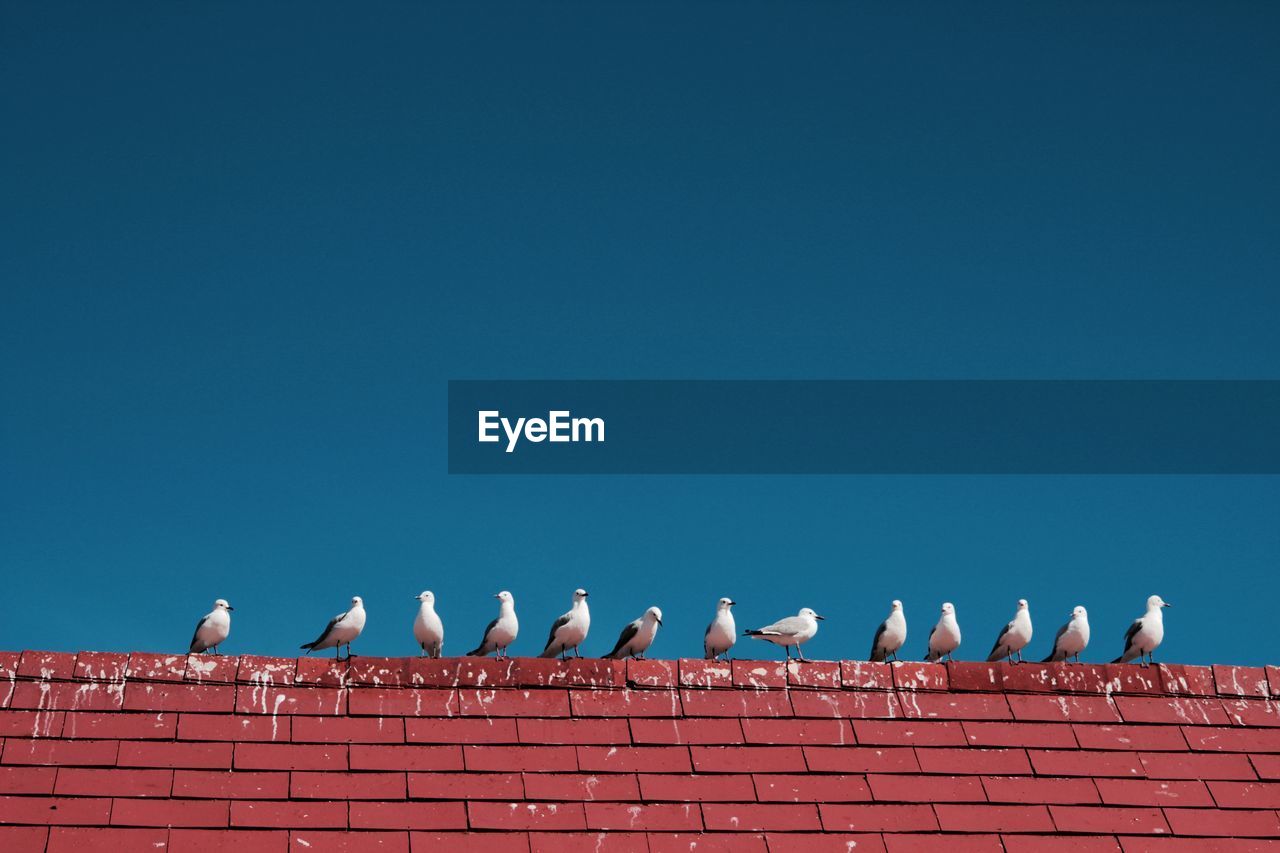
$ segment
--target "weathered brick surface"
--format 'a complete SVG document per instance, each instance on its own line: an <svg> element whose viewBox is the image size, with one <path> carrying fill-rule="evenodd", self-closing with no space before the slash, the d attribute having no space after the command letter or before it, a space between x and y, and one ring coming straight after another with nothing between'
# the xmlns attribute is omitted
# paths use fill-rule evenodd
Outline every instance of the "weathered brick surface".
<svg viewBox="0 0 1280 853"><path fill-rule="evenodd" d="M309 851L590 851L782 853L836 850L1038 853L1280 849L1280 669L1273 667L1122 666L1054 664L650 661L442 659L290 659L149 654L0 652L0 849L19 851Z"/></svg>

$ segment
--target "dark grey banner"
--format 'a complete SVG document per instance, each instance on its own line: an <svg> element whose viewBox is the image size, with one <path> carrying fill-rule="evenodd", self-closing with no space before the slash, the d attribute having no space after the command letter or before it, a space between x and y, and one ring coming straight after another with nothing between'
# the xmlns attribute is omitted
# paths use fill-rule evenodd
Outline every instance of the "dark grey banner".
<svg viewBox="0 0 1280 853"><path fill-rule="evenodd" d="M1280 381L512 381L453 381L449 382L448 467L458 474L1280 474Z"/></svg>

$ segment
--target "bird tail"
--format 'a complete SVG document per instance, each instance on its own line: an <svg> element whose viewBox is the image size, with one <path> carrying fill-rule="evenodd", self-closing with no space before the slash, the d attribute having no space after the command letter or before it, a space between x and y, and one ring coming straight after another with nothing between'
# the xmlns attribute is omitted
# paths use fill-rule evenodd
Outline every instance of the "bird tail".
<svg viewBox="0 0 1280 853"><path fill-rule="evenodd" d="M484 656L487 654L483 645L465 653L465 656Z"/></svg>
<svg viewBox="0 0 1280 853"><path fill-rule="evenodd" d="M1110 662L1114 664L1127 662L1124 655L1122 655Z"/></svg>
<svg viewBox="0 0 1280 853"><path fill-rule="evenodd" d="M315 642L304 644L298 648L308 650L308 653L314 649Z"/></svg>
<svg viewBox="0 0 1280 853"><path fill-rule="evenodd" d="M554 651L550 645L538 656L541 658L552 658L556 657L559 653L558 651Z"/></svg>
<svg viewBox="0 0 1280 853"><path fill-rule="evenodd" d="M1052 662L1056 662L1056 653L1052 653L1047 657L1040 662L1045 663Z"/></svg>
<svg viewBox="0 0 1280 853"><path fill-rule="evenodd" d="M755 637L764 636L764 632L762 630L754 629L748 629L743 632L743 635L746 636Z"/></svg>
<svg viewBox="0 0 1280 853"><path fill-rule="evenodd" d="M883 650L874 647L868 659L873 662L883 662L887 655Z"/></svg>

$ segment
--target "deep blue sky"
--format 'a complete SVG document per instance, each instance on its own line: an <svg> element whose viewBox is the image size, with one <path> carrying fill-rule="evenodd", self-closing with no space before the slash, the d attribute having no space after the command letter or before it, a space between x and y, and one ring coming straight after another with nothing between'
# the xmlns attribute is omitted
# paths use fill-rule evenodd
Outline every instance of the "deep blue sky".
<svg viewBox="0 0 1280 853"><path fill-rule="evenodd" d="M734 596L743 628L809 606L828 614L811 656L862 656L891 597L905 600L917 658L941 600L954 600L967 638L960 657L982 657L1019 596L1030 598L1041 656L1073 604L1089 606L1096 640L1086 657L1109 660L1151 591L1171 600L1164 660L1277 663L1269 621L1280 586L1280 477L451 477L445 474L445 380L456 378L1280 378L1280 126L1276 4L749 4L524 4L507 9L411 4L128 5L4 3L0 19L0 528L5 648L183 650L195 620L220 595L238 607L229 652L292 653L358 592L371 614L357 653L412 654L413 593L436 591L452 653L474 646L502 587L515 592L525 631L513 652L535 653L576 585L591 589L596 623L587 651L606 652L622 624L656 602L668 616L655 656L696 654L716 597ZM1227 606L1247 615L1237 643L1228 641Z"/></svg>

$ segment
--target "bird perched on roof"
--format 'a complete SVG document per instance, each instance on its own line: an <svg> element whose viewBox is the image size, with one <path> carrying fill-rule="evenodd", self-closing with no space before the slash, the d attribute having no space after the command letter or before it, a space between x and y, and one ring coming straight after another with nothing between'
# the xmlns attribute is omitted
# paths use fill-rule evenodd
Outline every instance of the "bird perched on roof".
<svg viewBox="0 0 1280 853"><path fill-rule="evenodd" d="M1033 632L1027 599L1019 599L1014 618L1003 627L998 635L987 659L990 663L1007 657L1012 664L1015 655L1020 663L1022 659L1021 650L1030 642Z"/></svg>
<svg viewBox="0 0 1280 853"><path fill-rule="evenodd" d="M750 629L744 632L746 636L766 641L783 647L789 660L791 656L791 648L795 647L800 660L804 660L800 646L815 636L818 630L818 621L825 619L808 607L800 609L796 616L786 617L770 625L757 629Z"/></svg>
<svg viewBox="0 0 1280 853"><path fill-rule="evenodd" d="M1146 614L1134 621L1126 633L1124 652L1111 663L1127 662L1135 658L1140 658L1144 667L1153 661L1153 654L1162 642L1164 633L1162 609L1171 606L1158 595L1148 597Z"/></svg>
<svg viewBox="0 0 1280 853"><path fill-rule="evenodd" d="M651 606L638 618L627 624L622 631L616 644L612 651L603 657L620 660L630 656L641 660L655 638L658 629L662 624L662 612L657 606Z"/></svg>
<svg viewBox="0 0 1280 853"><path fill-rule="evenodd" d="M333 617L317 639L300 647L308 652L331 648L335 648L335 659L340 659L340 650L343 645L347 646L348 660L352 655L349 644L362 632L366 622L366 616L361 596L353 596L350 609Z"/></svg>
<svg viewBox="0 0 1280 853"><path fill-rule="evenodd" d="M940 619L931 631L928 640L928 651L925 657L926 661L936 661L945 656L950 660L954 650L961 644L961 634L953 604L947 602L942 605Z"/></svg>
<svg viewBox="0 0 1280 853"><path fill-rule="evenodd" d="M489 623L484 632L480 646L466 653L469 656L485 656L496 651L496 657L505 659L507 648L518 636L518 621L515 610L514 599L510 591L502 591L493 596L500 601L499 616Z"/></svg>
<svg viewBox="0 0 1280 853"><path fill-rule="evenodd" d="M706 659L717 659L722 653L726 655L736 642L737 635L735 621L730 608L737 603L729 598L723 596L718 602L715 616L708 626L704 635L704 651Z"/></svg>
<svg viewBox="0 0 1280 853"><path fill-rule="evenodd" d="M896 661L898 651L905 642L907 634L907 626L902 603L899 599L891 602L890 613L878 628L874 636L870 657L870 661L881 662L886 661L891 654Z"/></svg>
<svg viewBox="0 0 1280 853"><path fill-rule="evenodd" d="M590 617L587 601L588 593L580 588L574 592L572 608L556 620L551 627L547 643L540 657L549 658L559 655L567 659L568 649L573 649L576 656L580 656L579 647L589 633Z"/></svg>
<svg viewBox="0 0 1280 853"><path fill-rule="evenodd" d="M1056 634L1052 651L1042 662L1053 662L1064 661L1073 657L1078 664L1080 654L1088 645L1090 634L1090 628L1085 607L1077 605L1073 610L1069 621L1060 628Z"/></svg>
<svg viewBox="0 0 1280 853"><path fill-rule="evenodd" d="M431 591L424 591L414 598L420 602L420 607L413 624L413 631L415 639L424 654L436 659L441 656L444 636L444 629L441 619L434 609L435 597Z"/></svg>
<svg viewBox="0 0 1280 853"><path fill-rule="evenodd" d="M212 611L201 618L196 627L189 648L189 653L201 653L212 648L214 654L218 654L218 646L229 637L231 622L230 613L233 609L225 599L217 599L214 603Z"/></svg>

